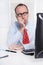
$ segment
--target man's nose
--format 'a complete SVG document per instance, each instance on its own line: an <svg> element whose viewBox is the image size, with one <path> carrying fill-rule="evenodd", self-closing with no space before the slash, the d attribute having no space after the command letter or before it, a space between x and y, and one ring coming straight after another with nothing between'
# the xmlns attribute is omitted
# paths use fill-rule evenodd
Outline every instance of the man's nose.
<svg viewBox="0 0 43 65"><path fill-rule="evenodd" d="M24 15L22 15L22 19L24 19Z"/></svg>

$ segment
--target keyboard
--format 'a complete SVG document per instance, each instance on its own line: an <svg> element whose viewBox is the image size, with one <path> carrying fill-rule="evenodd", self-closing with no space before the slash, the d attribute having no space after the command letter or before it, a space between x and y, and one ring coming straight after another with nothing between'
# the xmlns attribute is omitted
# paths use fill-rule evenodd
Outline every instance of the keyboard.
<svg viewBox="0 0 43 65"><path fill-rule="evenodd" d="M28 55L34 55L35 49L24 49L22 52L23 54Z"/></svg>

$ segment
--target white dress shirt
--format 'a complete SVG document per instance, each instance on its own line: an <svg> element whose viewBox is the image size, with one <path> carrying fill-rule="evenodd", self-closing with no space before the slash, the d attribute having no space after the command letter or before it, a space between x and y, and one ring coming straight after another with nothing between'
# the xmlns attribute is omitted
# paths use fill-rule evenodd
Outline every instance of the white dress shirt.
<svg viewBox="0 0 43 65"><path fill-rule="evenodd" d="M25 49L32 49L33 48L34 50L35 46L35 26L33 21L28 21L27 25L26 26L26 27L30 41L30 43L28 44L24 44L22 43L22 39L23 35L22 34L19 30L20 26L18 22L16 21L12 23L8 33L7 42L8 46L12 44L16 44L23 45Z"/></svg>

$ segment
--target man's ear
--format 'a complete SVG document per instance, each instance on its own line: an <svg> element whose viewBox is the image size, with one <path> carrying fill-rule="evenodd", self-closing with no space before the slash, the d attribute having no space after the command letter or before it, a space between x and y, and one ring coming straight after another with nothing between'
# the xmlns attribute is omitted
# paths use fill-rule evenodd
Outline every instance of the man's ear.
<svg viewBox="0 0 43 65"><path fill-rule="evenodd" d="M28 19L29 17L29 12L28 14Z"/></svg>
<svg viewBox="0 0 43 65"><path fill-rule="evenodd" d="M18 21L18 16L16 14L16 18Z"/></svg>
<svg viewBox="0 0 43 65"><path fill-rule="evenodd" d="M17 14L16 17L17 19Z"/></svg>

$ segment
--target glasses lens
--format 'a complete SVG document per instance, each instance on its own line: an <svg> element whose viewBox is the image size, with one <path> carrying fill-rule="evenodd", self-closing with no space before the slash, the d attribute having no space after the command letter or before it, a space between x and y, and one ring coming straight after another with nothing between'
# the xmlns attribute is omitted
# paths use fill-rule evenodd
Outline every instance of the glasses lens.
<svg viewBox="0 0 43 65"><path fill-rule="evenodd" d="M24 12L23 15L27 15L28 13L29 12Z"/></svg>
<svg viewBox="0 0 43 65"><path fill-rule="evenodd" d="M27 12L22 12L24 13L20 13L16 15L19 16L19 17L23 15L27 15L29 13Z"/></svg>

